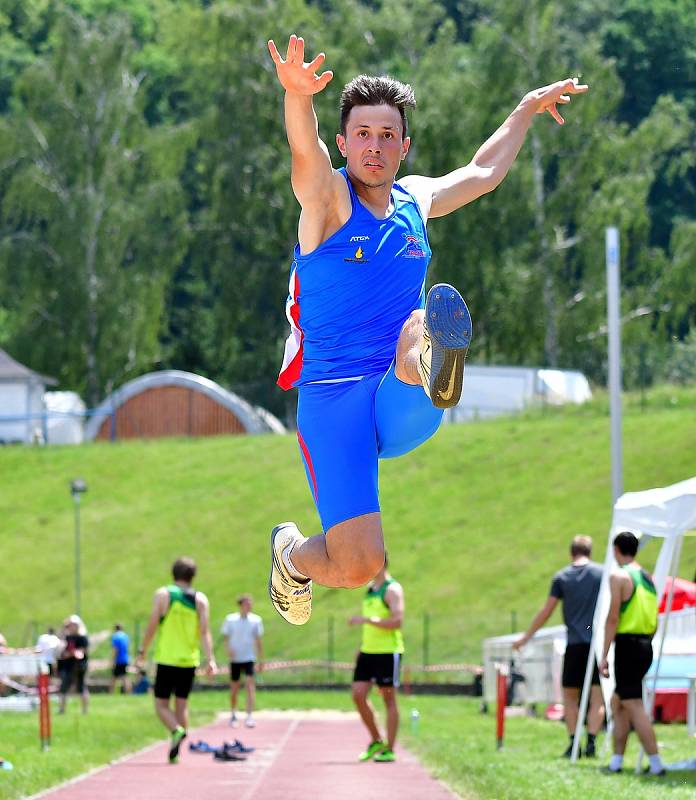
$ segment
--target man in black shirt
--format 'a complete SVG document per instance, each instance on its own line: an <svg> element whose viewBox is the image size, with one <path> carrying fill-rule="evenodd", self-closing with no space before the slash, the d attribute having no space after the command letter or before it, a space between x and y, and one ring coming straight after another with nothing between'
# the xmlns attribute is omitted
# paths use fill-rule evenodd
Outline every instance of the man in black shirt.
<svg viewBox="0 0 696 800"><path fill-rule="evenodd" d="M567 644L564 658L562 682L565 717L570 743L563 756L570 758L577 721L580 694L583 685L592 637L592 623L602 575L602 566L590 560L593 539L588 536L576 536L572 541L570 549L571 564L558 572L554 576L546 603L537 613L525 634L512 646L516 649L523 647L551 616L559 600L563 600L563 617L567 630ZM604 709L596 662L593 673L587 725L588 731L586 748L584 754L589 757L595 757L595 738L603 723Z"/></svg>
<svg viewBox="0 0 696 800"><path fill-rule="evenodd" d="M61 679L59 713L64 714L68 692L72 684L75 684L76 691L81 697L83 714L87 714L89 698L89 693L85 683L88 665L88 656L89 642L86 628L81 618L76 614L71 616L65 621L63 629L64 637L63 649L58 661L58 672Z"/></svg>

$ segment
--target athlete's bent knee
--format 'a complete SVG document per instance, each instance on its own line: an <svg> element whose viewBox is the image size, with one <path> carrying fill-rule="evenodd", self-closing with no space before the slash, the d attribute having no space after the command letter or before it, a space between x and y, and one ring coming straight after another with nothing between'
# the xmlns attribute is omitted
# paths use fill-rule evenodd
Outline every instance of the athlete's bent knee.
<svg viewBox="0 0 696 800"><path fill-rule="evenodd" d="M413 347L418 343L422 335L424 315L424 311L420 309L412 312L403 324L397 344L397 362Z"/></svg>
<svg viewBox="0 0 696 800"><path fill-rule="evenodd" d="M383 546L379 547L375 546L356 555L347 568L344 574L344 588L358 588L366 584L373 579L384 566L385 552Z"/></svg>
<svg viewBox="0 0 696 800"><path fill-rule="evenodd" d="M421 325L423 321L425 314L424 309L417 309L412 311L404 324L404 328L410 325Z"/></svg>

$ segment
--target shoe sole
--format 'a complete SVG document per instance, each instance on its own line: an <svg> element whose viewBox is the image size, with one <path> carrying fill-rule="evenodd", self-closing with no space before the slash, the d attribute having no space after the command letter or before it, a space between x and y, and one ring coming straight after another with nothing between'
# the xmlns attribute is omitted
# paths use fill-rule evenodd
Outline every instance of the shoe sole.
<svg viewBox="0 0 696 800"><path fill-rule="evenodd" d="M460 399L463 385L464 364L470 343L472 331L472 322L470 313L464 300L455 288L447 284L437 284L431 288L427 298L425 313L432 348L429 395L435 407L444 409L456 406Z"/></svg>
<svg viewBox="0 0 696 800"><path fill-rule="evenodd" d="M270 539L271 547L271 567L268 584L269 597L270 597L272 605L282 619L290 624L298 626L305 624L309 619L309 617L301 622L295 622L287 618L283 613L276 605L273 599L272 588L273 571L275 567L280 571L280 567L276 567L277 558L274 544L276 535L287 525L282 524L273 528Z"/></svg>

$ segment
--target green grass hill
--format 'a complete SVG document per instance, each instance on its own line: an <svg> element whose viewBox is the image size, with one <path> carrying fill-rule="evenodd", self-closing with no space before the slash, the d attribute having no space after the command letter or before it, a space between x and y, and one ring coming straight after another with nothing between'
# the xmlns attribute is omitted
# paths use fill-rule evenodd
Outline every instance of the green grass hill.
<svg viewBox="0 0 696 800"><path fill-rule="evenodd" d="M362 592L316 588L314 617L303 630L285 625L272 609L266 595L269 530L283 519L295 520L306 534L319 531L294 436L278 436L138 441L41 448L10 447L0 450L0 544L3 570L0 627L11 644L27 643L36 625L56 624L74 608L74 519L68 481L80 475L89 485L81 508L82 612L91 632L121 621L131 630L135 620L145 623L153 590L168 581L170 565L179 554L191 554L199 564L197 586L209 595L215 632L242 590L251 592L266 623L266 651L269 658L326 657L332 623L336 659L352 659L358 635L345 624L349 614L358 612ZM386 540L393 572L405 587L408 617L405 634L412 664L422 660L423 612L429 613L429 661L479 661L482 638L524 627L547 595L551 574L566 563L569 540L578 532L595 536L597 561L603 559L610 519L609 420L604 397L585 407L444 427L431 441L407 457L382 463L381 492ZM641 403L628 397L624 413L624 486L627 491L668 484L696 475L696 391L665 390ZM696 539L684 546L680 575L692 579L696 568ZM645 563L651 567L658 547L646 550Z"/></svg>

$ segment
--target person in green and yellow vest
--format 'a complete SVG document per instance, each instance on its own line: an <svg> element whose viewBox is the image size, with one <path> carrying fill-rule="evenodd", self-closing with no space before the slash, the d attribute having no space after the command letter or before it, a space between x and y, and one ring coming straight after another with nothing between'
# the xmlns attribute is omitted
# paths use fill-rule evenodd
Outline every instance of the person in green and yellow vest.
<svg viewBox="0 0 696 800"><path fill-rule="evenodd" d="M399 724L399 712L397 698L401 660L404 650L402 627L404 615L404 595L402 587L388 572L388 560L385 552L384 566L369 585L362 606L362 615L350 617L349 624L362 626L362 640L355 667L352 688L352 698L371 737L370 745L359 756L360 761L395 762L394 748ZM386 707L386 739L381 736L368 696L373 682L377 684Z"/></svg>
<svg viewBox="0 0 696 800"><path fill-rule="evenodd" d="M649 717L643 705L642 682L651 665L653 658L652 640L657 628L658 614L658 601L656 589L651 576L635 559L640 541L632 532L620 532L613 541L614 557L620 569L610 576L610 607L605 626L604 648L600 671L605 677L609 677L608 655L611 644L615 643L614 657L615 689L611 703L614 722L613 738L614 750L610 763L602 772L611 774L621 772L626 744L631 727L635 730L649 759L649 773L661 777L667 773L659 755L655 734Z"/></svg>
<svg viewBox="0 0 696 800"><path fill-rule="evenodd" d="M181 744L186 735L188 724L188 697L192 688L196 669L200 664L199 642L203 644L205 656L205 672L213 675L217 669L213 654L212 638L209 626L209 604L206 595L191 586L196 573L196 562L187 556L176 559L172 569L173 583L158 589L154 595L151 615L138 656L138 665L142 666L145 655L156 634L157 638L155 657L157 668L154 690L156 714L171 734L171 742L168 756L170 763L177 763ZM169 706L172 693L175 697L174 710Z"/></svg>

